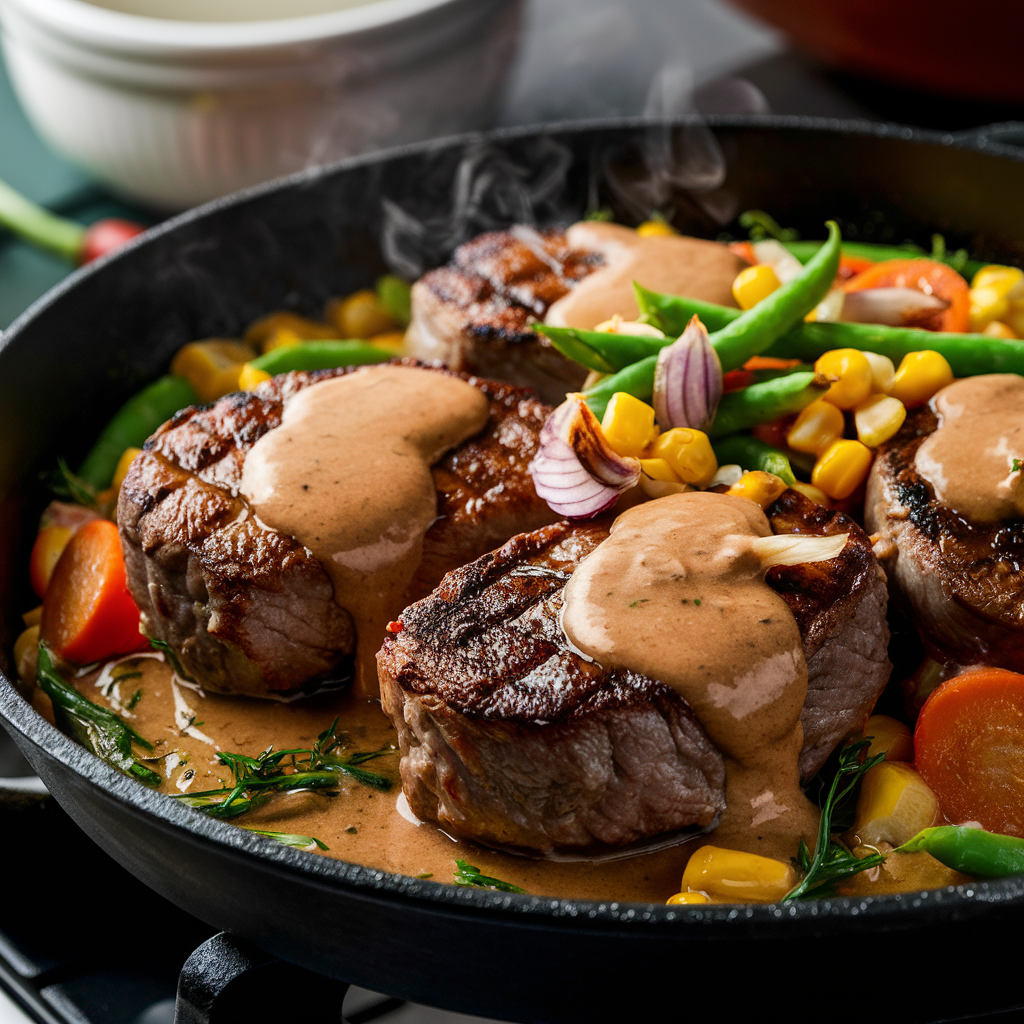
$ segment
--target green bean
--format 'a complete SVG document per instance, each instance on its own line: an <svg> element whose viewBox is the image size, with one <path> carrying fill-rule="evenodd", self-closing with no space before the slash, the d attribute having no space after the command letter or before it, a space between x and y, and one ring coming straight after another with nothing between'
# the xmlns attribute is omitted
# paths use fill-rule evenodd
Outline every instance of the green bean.
<svg viewBox="0 0 1024 1024"><path fill-rule="evenodd" d="M976 877L991 878L1024 873L1024 839L992 833L979 828L956 826L940 826L924 830L898 848L898 852L926 852L948 867Z"/></svg>
<svg viewBox="0 0 1024 1024"><path fill-rule="evenodd" d="M978 334L962 334L869 324L838 322L805 322L799 324L764 351L764 355L785 358L797 358L812 362L830 349L851 348L872 351L889 357L896 365L910 351L935 350L947 359L956 377L998 372L1024 373L1024 341L994 338ZM683 297L644 292L641 307L645 306L667 334L679 323L685 323L695 313L706 321L736 321L742 314L737 310ZM717 335L711 335L713 344Z"/></svg>
<svg viewBox="0 0 1024 1024"><path fill-rule="evenodd" d="M99 491L109 486L118 462L127 447L140 447L155 430L182 408L198 403L199 398L193 387L183 377L163 376L129 399L107 424L76 474Z"/></svg>
<svg viewBox="0 0 1024 1024"><path fill-rule="evenodd" d="M650 355L656 355L665 346L672 343L675 338L662 338L559 327L537 324L535 329L549 338L556 349L568 358L590 369L603 373L614 373Z"/></svg>
<svg viewBox="0 0 1024 1024"><path fill-rule="evenodd" d="M744 434L737 434L713 440L713 447L719 466L737 464L747 471L759 470L771 473L778 476L791 486L796 482L789 460L783 453L754 437Z"/></svg>
<svg viewBox="0 0 1024 1024"><path fill-rule="evenodd" d="M937 256L912 243L894 246L865 243L844 242L842 246L842 254L854 257L860 257L877 262L895 259L908 259L919 258L932 259L949 264L966 278L970 280L978 270L987 264L974 260L960 260L954 255ZM816 253L823 243L819 241L782 242L782 245L804 264Z"/></svg>
<svg viewBox="0 0 1024 1024"><path fill-rule="evenodd" d="M587 391L583 393L587 403L598 419L602 418L609 402L616 392L626 392L646 402L651 401L657 359L657 355L652 355L633 364L606 378Z"/></svg>
<svg viewBox="0 0 1024 1024"><path fill-rule="evenodd" d="M709 433L712 438L724 437L750 428L757 424L771 421L783 416L798 412L825 393L829 385L820 379L812 372L797 372L723 395Z"/></svg>
<svg viewBox="0 0 1024 1024"><path fill-rule="evenodd" d="M686 327L693 315L697 315L709 332L716 332L726 327L743 315L743 311L692 298L653 292L634 282L634 290L641 313L647 316L652 323L670 337L678 337Z"/></svg>
<svg viewBox="0 0 1024 1024"><path fill-rule="evenodd" d="M765 354L780 357L814 360L830 349L849 348L869 350L888 357L898 366L904 356L912 351L932 350L944 355L956 377L999 372L1024 373L1024 341L995 338L978 334L962 334L868 324L835 322L805 323L774 344Z"/></svg>
<svg viewBox="0 0 1024 1024"><path fill-rule="evenodd" d="M288 346L277 347L252 361L253 366L270 374L275 375L294 370L310 371L376 363L390 360L393 356L381 348L356 340L314 340Z"/></svg>
<svg viewBox="0 0 1024 1024"><path fill-rule="evenodd" d="M831 287L837 272L841 239L838 227L829 221L829 239L808 263L798 277L781 286L752 308L743 313L726 326L714 332L711 341L719 357L724 372L739 367L750 358L764 351L777 339L803 320L804 316L822 300Z"/></svg>

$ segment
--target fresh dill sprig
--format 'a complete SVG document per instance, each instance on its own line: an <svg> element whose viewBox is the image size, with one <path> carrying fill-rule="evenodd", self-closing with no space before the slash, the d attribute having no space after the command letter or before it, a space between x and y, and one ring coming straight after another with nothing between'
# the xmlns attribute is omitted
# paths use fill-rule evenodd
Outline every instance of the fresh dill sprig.
<svg viewBox="0 0 1024 1024"><path fill-rule="evenodd" d="M240 826L251 832L272 839L281 844L292 847L307 849L313 846L322 851L328 851L329 847L319 839L312 836L296 834L291 834L245 826Z"/></svg>
<svg viewBox="0 0 1024 1024"><path fill-rule="evenodd" d="M804 875L802 881L783 897L782 902L826 896L832 893L836 882L884 863L885 855L877 854L859 858L832 835L832 823L856 789L865 773L872 767L885 759L884 752L862 761L861 754L870 746L871 738L866 738L849 745L840 753L838 766L822 808L815 853L811 856L805 842L801 840L797 862Z"/></svg>
<svg viewBox="0 0 1024 1024"><path fill-rule="evenodd" d="M359 767L362 763L394 752L390 747L368 752L356 752L343 759L333 753L342 743L337 731L338 718L321 734L311 748L275 750L270 746L255 757L239 753L219 751L217 755L220 762L231 770L234 784L205 791L173 795L179 800L214 817L226 820L237 817L263 804L275 793L320 789L336 789L339 785L338 774L346 774L362 784L381 791L388 791L393 784L389 778Z"/></svg>
<svg viewBox="0 0 1024 1024"><path fill-rule="evenodd" d="M161 777L141 763L134 755L133 744L151 752L154 747L113 712L86 699L60 675L55 666L51 653L45 644L39 644L37 678L40 687L51 700L58 725L99 757L120 770L149 786L159 786Z"/></svg>
<svg viewBox="0 0 1024 1024"><path fill-rule="evenodd" d="M130 711L137 705L143 694L142 688L138 688L133 692L125 706L125 710Z"/></svg>
<svg viewBox="0 0 1024 1024"><path fill-rule="evenodd" d="M56 468L41 475L44 483L54 496L94 510L98 510L97 491L89 483L72 472L63 458L58 458Z"/></svg>
<svg viewBox="0 0 1024 1024"><path fill-rule="evenodd" d="M525 893L525 890L511 883L489 876L483 875L478 867L471 865L464 860L455 859L456 869L454 873L454 885L482 888L511 893Z"/></svg>

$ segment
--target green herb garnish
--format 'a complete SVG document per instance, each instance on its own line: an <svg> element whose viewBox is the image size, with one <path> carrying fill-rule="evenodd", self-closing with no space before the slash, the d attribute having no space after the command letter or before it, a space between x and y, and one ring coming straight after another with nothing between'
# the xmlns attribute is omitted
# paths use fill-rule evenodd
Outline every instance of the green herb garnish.
<svg viewBox="0 0 1024 1024"><path fill-rule="evenodd" d="M812 859L805 842L801 841L796 863L804 873L804 879L783 898L781 902L826 896L832 893L836 882L882 864L886 858L880 854L859 858L832 835L832 823L846 801L851 797L863 776L869 769L885 759L884 752L863 761L859 760L862 752L870 745L870 737L848 745L840 754L838 767L822 809L815 853Z"/></svg>
<svg viewBox="0 0 1024 1024"><path fill-rule="evenodd" d="M133 743L147 751L153 751L153 745L141 736L113 712L86 699L57 672L50 650L41 643L38 650L37 679L40 687L51 700L58 725L100 758L146 785L157 787L161 782L160 776L142 764L134 756Z"/></svg>
<svg viewBox="0 0 1024 1024"><path fill-rule="evenodd" d="M455 885L489 889L511 893L525 893L524 889L499 879L481 874L480 869L463 860L455 859L456 869L454 876Z"/></svg>
<svg viewBox="0 0 1024 1024"><path fill-rule="evenodd" d="M141 688L137 688L133 693L124 707L127 711L131 711L138 703L142 696L143 692Z"/></svg>
<svg viewBox="0 0 1024 1024"><path fill-rule="evenodd" d="M181 679L191 682L195 682L190 676L185 673L176 653L168 643L160 639L149 638L150 645L156 650L163 653L173 672Z"/></svg>
<svg viewBox="0 0 1024 1024"><path fill-rule="evenodd" d="M614 215L613 210L609 207L600 207L588 211L584 216L584 221L603 222L610 222L614 220Z"/></svg>
<svg viewBox="0 0 1024 1024"><path fill-rule="evenodd" d="M967 249L961 248L951 253L947 252L945 240L943 235L937 233L932 235L932 248L931 259L945 263L958 272L962 274L970 257Z"/></svg>
<svg viewBox="0 0 1024 1024"><path fill-rule="evenodd" d="M339 786L338 774L347 774L360 783L381 791L389 790L392 784L389 778L359 767L362 763L393 752L389 746L373 752L358 752L342 759L333 753L343 743L336 733L338 718L320 735L312 748L275 751L271 745L254 758L244 754L220 751L217 755L222 764L230 768L234 777L234 785L195 793L175 794L175 798L212 816L225 820L239 816L264 803L275 793L315 789L335 789Z"/></svg>
<svg viewBox="0 0 1024 1024"><path fill-rule="evenodd" d="M750 241L760 241L771 237L781 242L792 242L799 239L799 232L794 228L783 229L773 217L765 211L757 210L749 210L740 214L738 219L741 226L748 230Z"/></svg>
<svg viewBox="0 0 1024 1024"><path fill-rule="evenodd" d="M241 826L251 832L274 840L286 846L307 849L313 845L321 851L328 851L329 847L318 838L306 835L292 834L260 829L247 826Z"/></svg>
<svg viewBox="0 0 1024 1024"><path fill-rule="evenodd" d="M1024 469L1024 461L1018 458L1014 458L1012 464L1011 472L1018 472Z"/></svg>
<svg viewBox="0 0 1024 1024"><path fill-rule="evenodd" d="M56 468L46 473L41 474L44 483L54 496L94 510L98 510L97 492L95 488L86 481L72 472L63 458L58 458Z"/></svg>

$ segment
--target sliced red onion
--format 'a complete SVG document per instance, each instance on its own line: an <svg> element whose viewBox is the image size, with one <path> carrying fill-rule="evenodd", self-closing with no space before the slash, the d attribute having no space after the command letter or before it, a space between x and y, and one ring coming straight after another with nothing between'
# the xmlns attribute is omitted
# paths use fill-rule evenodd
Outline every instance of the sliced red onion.
<svg viewBox="0 0 1024 1024"><path fill-rule="evenodd" d="M639 460L621 457L609 447L595 416L580 395L570 397L549 416L541 433L539 451L529 467L538 496L545 500L556 514L575 519L592 518L611 507L623 491L636 484L640 476Z"/></svg>
<svg viewBox="0 0 1024 1024"><path fill-rule="evenodd" d="M715 415L723 391L723 374L719 359L709 340L708 331L695 314L680 338L659 353L655 374L653 402L658 422L663 430L680 427L707 431Z"/></svg>
<svg viewBox="0 0 1024 1024"><path fill-rule="evenodd" d="M931 313L948 308L949 302L915 288L899 287L881 287L847 292L844 300L841 319L847 322L869 323L893 326L902 326L924 313Z"/></svg>

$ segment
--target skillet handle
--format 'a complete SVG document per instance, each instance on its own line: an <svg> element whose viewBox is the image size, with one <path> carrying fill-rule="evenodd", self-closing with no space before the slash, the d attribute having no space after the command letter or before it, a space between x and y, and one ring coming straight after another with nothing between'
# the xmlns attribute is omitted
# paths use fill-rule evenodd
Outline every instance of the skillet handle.
<svg viewBox="0 0 1024 1024"><path fill-rule="evenodd" d="M39 804L49 798L49 794L44 784L38 777L31 776L23 777L0 777L0 808L7 809L18 809Z"/></svg>
<svg viewBox="0 0 1024 1024"><path fill-rule="evenodd" d="M273 1020L340 1021L347 983L330 979L269 955L246 941L222 931L198 947L187 960L179 976L174 1024L233 1024Z"/></svg>
<svg viewBox="0 0 1024 1024"><path fill-rule="evenodd" d="M1024 121L1009 121L985 125L952 134L957 143L981 150L998 149L1018 151L1024 156Z"/></svg>

